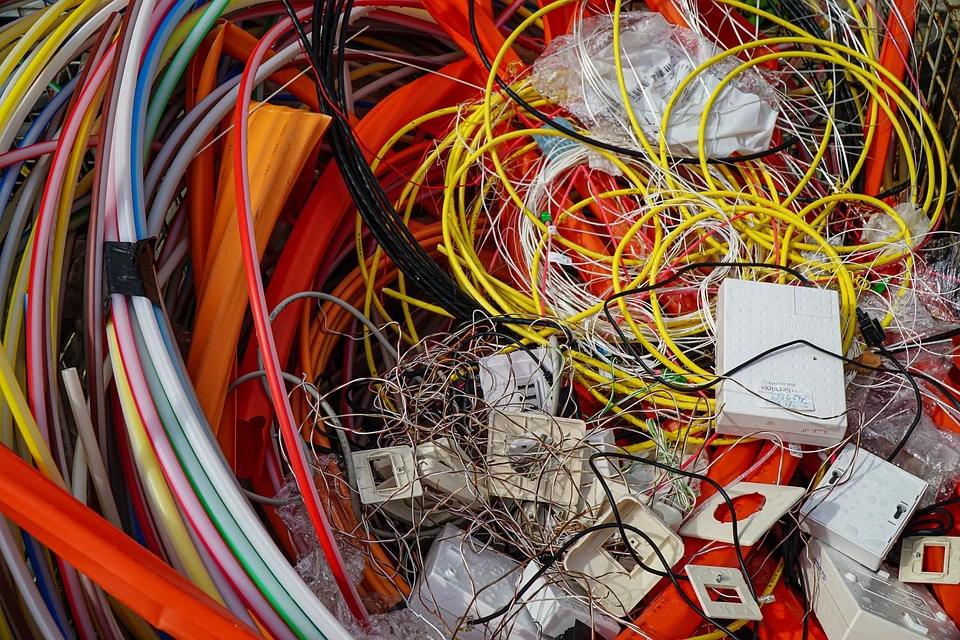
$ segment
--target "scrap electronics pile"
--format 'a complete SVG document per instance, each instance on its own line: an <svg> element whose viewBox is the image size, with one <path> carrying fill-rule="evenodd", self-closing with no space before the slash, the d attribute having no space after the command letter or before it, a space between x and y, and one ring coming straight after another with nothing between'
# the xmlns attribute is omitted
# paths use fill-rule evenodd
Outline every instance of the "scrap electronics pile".
<svg viewBox="0 0 960 640"><path fill-rule="evenodd" d="M960 238L956 232L956 27L948 6L903 0L91 0L0 1L0 391L0 639L331 639L960 640Z"/></svg>

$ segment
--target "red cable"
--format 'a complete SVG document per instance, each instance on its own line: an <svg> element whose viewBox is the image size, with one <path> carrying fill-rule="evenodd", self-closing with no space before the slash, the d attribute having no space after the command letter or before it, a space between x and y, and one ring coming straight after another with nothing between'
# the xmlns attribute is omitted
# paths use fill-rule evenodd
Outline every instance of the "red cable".
<svg viewBox="0 0 960 640"><path fill-rule="evenodd" d="M251 200L246 149L249 109L257 68L274 42L293 26L289 16L277 24L261 39L246 65L241 80L235 116L233 165L239 233L247 285L256 334L261 350L271 397L276 408L282 438L290 456L290 463L309 516L317 534L322 549L350 611L361 624L367 624L368 615L355 586L348 576L331 528L322 508L317 490L308 468L307 460L286 391L269 317L259 265L251 207ZM303 19L313 13L311 8L297 13L298 19Z"/></svg>

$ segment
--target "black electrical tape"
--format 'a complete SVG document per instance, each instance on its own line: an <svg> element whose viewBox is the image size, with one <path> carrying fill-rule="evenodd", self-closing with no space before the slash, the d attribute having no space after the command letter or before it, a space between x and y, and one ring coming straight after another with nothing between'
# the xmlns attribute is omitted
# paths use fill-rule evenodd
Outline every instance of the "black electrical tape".
<svg viewBox="0 0 960 640"><path fill-rule="evenodd" d="M104 294L108 301L110 296L115 295L146 297L156 306L161 306L162 302L155 264L156 237L152 237L135 242L104 242Z"/></svg>

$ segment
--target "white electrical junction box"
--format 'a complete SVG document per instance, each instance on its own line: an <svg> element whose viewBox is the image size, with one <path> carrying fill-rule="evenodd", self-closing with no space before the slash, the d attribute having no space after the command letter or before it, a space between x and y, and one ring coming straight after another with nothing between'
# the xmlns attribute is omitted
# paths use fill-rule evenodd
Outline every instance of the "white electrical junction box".
<svg viewBox="0 0 960 640"><path fill-rule="evenodd" d="M492 614L515 599L519 588L531 581L537 566L530 562L522 569L517 561L490 548L451 524L447 524L428 552L418 581L408 601L409 608L423 617L440 631L439 637L452 639L454 629L458 640L547 640L563 633L579 621L593 628L599 640L613 640L621 628L617 621L597 610L593 610L579 597L571 595L542 577L534 581L516 605L505 614L484 625L468 626L463 622Z"/></svg>
<svg viewBox="0 0 960 640"><path fill-rule="evenodd" d="M513 352L497 354L479 359L479 377L484 399L490 406L501 410L520 411L547 411L551 386L545 374L545 370L554 376L553 365L548 350L544 348L534 348L527 350L521 349Z"/></svg>
<svg viewBox="0 0 960 640"><path fill-rule="evenodd" d="M622 539L618 529L608 526L616 521L613 510L609 509L596 522L603 527L584 536L573 545L564 560L564 567L568 572L579 576L593 597L610 613L619 616L626 616L660 580L660 576L647 571L632 558L624 545L629 544L646 566L663 571L671 569L683 556L683 541L650 509L638 499L631 496L623 496L617 500L616 508L623 524L644 532L652 541L669 565L665 567L649 542L629 529L626 530L627 540Z"/></svg>
<svg viewBox="0 0 960 640"><path fill-rule="evenodd" d="M911 517L927 487L926 482L889 462L853 445L848 445L839 455L800 509L800 520L802 529L872 570L878 569Z"/></svg>
<svg viewBox="0 0 960 640"><path fill-rule="evenodd" d="M716 432L725 435L750 435L771 440L776 435L786 442L817 445L837 444L842 438L847 427L844 371L842 361L804 345L795 345L775 352L720 381L716 388L716 402L719 412L716 422ZM803 338L833 354L842 355L840 307L836 291L728 278L720 286L717 304L716 372L720 376L770 349Z"/></svg>
<svg viewBox="0 0 960 640"><path fill-rule="evenodd" d="M564 509L575 509L579 496L577 490L582 472L585 432L584 421L540 415L493 410L488 427L487 478L487 489L491 495L520 501L547 502Z"/></svg>
<svg viewBox="0 0 960 640"><path fill-rule="evenodd" d="M829 640L960 640L960 632L933 596L924 587L902 583L887 570L872 571L841 553L816 540L811 540L802 556L802 568L811 605Z"/></svg>

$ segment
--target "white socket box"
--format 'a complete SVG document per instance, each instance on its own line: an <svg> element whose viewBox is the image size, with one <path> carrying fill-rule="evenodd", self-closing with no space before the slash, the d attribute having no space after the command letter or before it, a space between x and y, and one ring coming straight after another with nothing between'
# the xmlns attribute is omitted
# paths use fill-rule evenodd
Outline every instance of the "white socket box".
<svg viewBox="0 0 960 640"><path fill-rule="evenodd" d="M487 498L481 477L453 439L443 437L431 442L420 444L416 449L417 474L421 485L446 496L465 506L474 507Z"/></svg>
<svg viewBox="0 0 960 640"><path fill-rule="evenodd" d="M543 636L552 638L559 636L579 622L583 623L594 630L599 638L610 640L618 635L621 626L614 618L595 608L592 611L585 598L575 597L568 594L558 586L547 581L542 576L531 583L533 586L523 595L523 605L535 620ZM531 581L539 569L537 563L531 562L525 565L519 585L524 585Z"/></svg>
<svg viewBox="0 0 960 640"><path fill-rule="evenodd" d="M804 345L795 345L775 352L720 381L716 388L716 403L720 412L715 424L719 434L739 436L756 434L759 438L773 439L775 435L787 442L825 446L839 443L847 427L844 372L842 361ZM726 278L720 286L717 303L716 373L723 374L768 350L798 339L804 339L831 353L842 355L840 307L837 291Z"/></svg>
<svg viewBox="0 0 960 640"><path fill-rule="evenodd" d="M490 406L500 410L521 411L548 411L550 385L544 373L544 369L555 375L548 350L544 348L534 348L529 350L522 349L512 352L493 355L479 359L479 376L484 399Z"/></svg>
<svg viewBox="0 0 960 640"><path fill-rule="evenodd" d="M960 640L960 632L933 596L924 587L902 583L887 570L871 571L833 548L812 539L802 555L801 564L812 608L829 640Z"/></svg>
<svg viewBox="0 0 960 640"><path fill-rule="evenodd" d="M910 519L927 487L926 482L889 462L853 445L848 445L837 457L816 488L802 505L800 511L801 526L803 530L872 570L877 570Z"/></svg>
<svg viewBox="0 0 960 640"><path fill-rule="evenodd" d="M626 616L660 580L660 576L647 571L622 552L619 558L612 554L610 547L623 545L618 528L608 527L586 534L572 546L564 561L565 570L580 576L591 594L611 615ZM617 500L616 506L623 524L644 532L658 548L671 568L682 558L684 548L682 539L667 526L655 513L635 497L623 496ZM627 542L647 567L666 570L650 544L642 537L626 529ZM613 510L609 509L598 520L597 525L606 525L616 522Z"/></svg>
<svg viewBox="0 0 960 640"><path fill-rule="evenodd" d="M586 425L583 421L535 414L493 410L488 429L487 476L487 489L491 495L521 501L547 502L564 509L576 508L583 460Z"/></svg>
<svg viewBox="0 0 960 640"><path fill-rule="evenodd" d="M407 500L423 495L422 487L417 477L413 449L408 446L396 446L353 452L352 457L356 475L358 490L362 504L377 504L399 500Z"/></svg>
<svg viewBox="0 0 960 640"><path fill-rule="evenodd" d="M409 599L408 607L440 630L440 638L453 638L454 629L458 640L547 640L561 634L578 621L593 627L601 639L612 640L619 631L619 625L615 620L589 608L583 601L541 578L530 587L520 602L505 615L486 624L472 627L461 624L465 620L490 615L514 599L519 588L530 580L538 568L531 562L522 571L518 562L478 542L452 524L447 524L428 552L420 577Z"/></svg>

